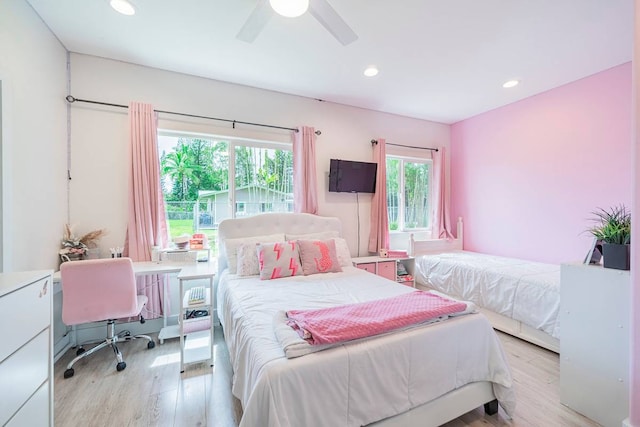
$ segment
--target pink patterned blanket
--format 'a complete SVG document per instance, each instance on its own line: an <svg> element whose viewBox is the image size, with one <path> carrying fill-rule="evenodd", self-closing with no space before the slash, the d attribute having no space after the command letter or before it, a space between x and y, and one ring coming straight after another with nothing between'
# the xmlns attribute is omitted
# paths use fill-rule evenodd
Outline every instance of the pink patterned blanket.
<svg viewBox="0 0 640 427"><path fill-rule="evenodd" d="M464 303L455 301L424 291L416 291L398 296L384 299L313 310L293 310L287 311L287 324L295 330L301 338L313 345L328 344L352 340L384 333L411 325L447 316L464 311L468 306Z"/></svg>

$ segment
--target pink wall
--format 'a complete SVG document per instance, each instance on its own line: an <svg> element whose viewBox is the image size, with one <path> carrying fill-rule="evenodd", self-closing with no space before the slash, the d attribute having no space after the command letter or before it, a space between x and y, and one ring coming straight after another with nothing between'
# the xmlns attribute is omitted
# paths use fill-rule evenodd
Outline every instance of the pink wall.
<svg viewBox="0 0 640 427"><path fill-rule="evenodd" d="M631 265L631 280L632 284L631 301L631 319L630 366L630 399L629 404L630 416L622 425L629 426L640 426L640 273L640 252L638 248L640 240L640 228L632 226ZM633 101L632 139L634 168L633 203L632 224L637 224L640 217L640 119L640 69L638 65L640 61L640 0L635 0L634 25L634 46L632 75Z"/></svg>
<svg viewBox="0 0 640 427"><path fill-rule="evenodd" d="M540 261L557 263L581 260L586 254L592 238L583 231L590 226L591 212L597 207L609 207L623 202L630 209L632 192L631 95L631 63L627 63L586 78L454 124L451 133L451 188L452 218L463 217L465 223L464 248L468 250Z"/></svg>

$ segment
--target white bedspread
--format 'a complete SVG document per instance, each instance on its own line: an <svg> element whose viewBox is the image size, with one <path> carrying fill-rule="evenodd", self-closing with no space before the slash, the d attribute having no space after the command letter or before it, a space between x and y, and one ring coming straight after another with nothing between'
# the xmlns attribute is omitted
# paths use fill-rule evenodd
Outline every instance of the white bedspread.
<svg viewBox="0 0 640 427"><path fill-rule="evenodd" d="M471 301L481 307L522 322L527 325L543 331L555 338L559 338L560 278L560 266L489 255L465 251L456 251L438 254L424 255L416 257L416 279L418 283L440 291L451 296Z"/></svg>
<svg viewBox="0 0 640 427"><path fill-rule="evenodd" d="M414 290L352 267L346 267L344 273L331 273L264 281L222 273L218 289L218 308L234 372L232 393L241 400L244 412L240 427L273 426L360 426L404 412L471 382L492 380L496 396L507 413L511 413L515 405L511 376L499 340L485 317L478 314L457 317L441 322L333 348L288 360L274 333L274 316L279 312L291 309L308 309L380 299Z"/></svg>

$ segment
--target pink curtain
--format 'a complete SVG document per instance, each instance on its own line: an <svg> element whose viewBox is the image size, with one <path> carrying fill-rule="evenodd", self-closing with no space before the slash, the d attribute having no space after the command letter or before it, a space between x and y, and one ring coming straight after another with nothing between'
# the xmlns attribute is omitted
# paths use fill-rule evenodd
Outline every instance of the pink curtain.
<svg viewBox="0 0 640 427"><path fill-rule="evenodd" d="M450 193L449 184L446 178L446 152L444 147L440 147L438 151L433 153L433 162L434 172L433 170L434 183L433 187L434 191L432 217L432 238L452 239L453 235L451 231L450 214Z"/></svg>
<svg viewBox="0 0 640 427"><path fill-rule="evenodd" d="M297 213L305 213L318 214L317 192L316 157L315 151L316 139L315 128L303 126L294 133L293 154L294 203L294 211Z"/></svg>
<svg viewBox="0 0 640 427"><path fill-rule="evenodd" d="M377 169L375 193L372 198L370 234L368 249L369 253L378 253L380 249L389 249L389 233L387 203L386 180L386 141L379 138L374 146L374 161L378 164Z"/></svg>
<svg viewBox="0 0 640 427"><path fill-rule="evenodd" d="M151 261L151 246L165 247L167 243L167 227L165 215L164 200L160 183L160 168L157 145L157 115L150 104L131 102L129 106L130 138L129 195L129 216L124 251L124 256L128 256L134 261ZM156 318L163 313L163 286L167 282L165 276L148 275L137 277L139 294L145 294L149 300L143 314L146 318Z"/></svg>

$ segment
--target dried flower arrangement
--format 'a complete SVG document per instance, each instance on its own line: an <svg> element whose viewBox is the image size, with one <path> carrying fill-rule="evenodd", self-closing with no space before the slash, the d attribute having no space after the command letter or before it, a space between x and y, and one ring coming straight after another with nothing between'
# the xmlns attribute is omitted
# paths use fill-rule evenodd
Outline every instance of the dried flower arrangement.
<svg viewBox="0 0 640 427"><path fill-rule="evenodd" d="M100 229L89 232L78 238L72 233L72 228L69 224L65 224L62 242L61 243L62 247L59 251L62 260L67 261L71 259L81 259L86 253L89 248L95 248L99 239L107 233L105 229Z"/></svg>

